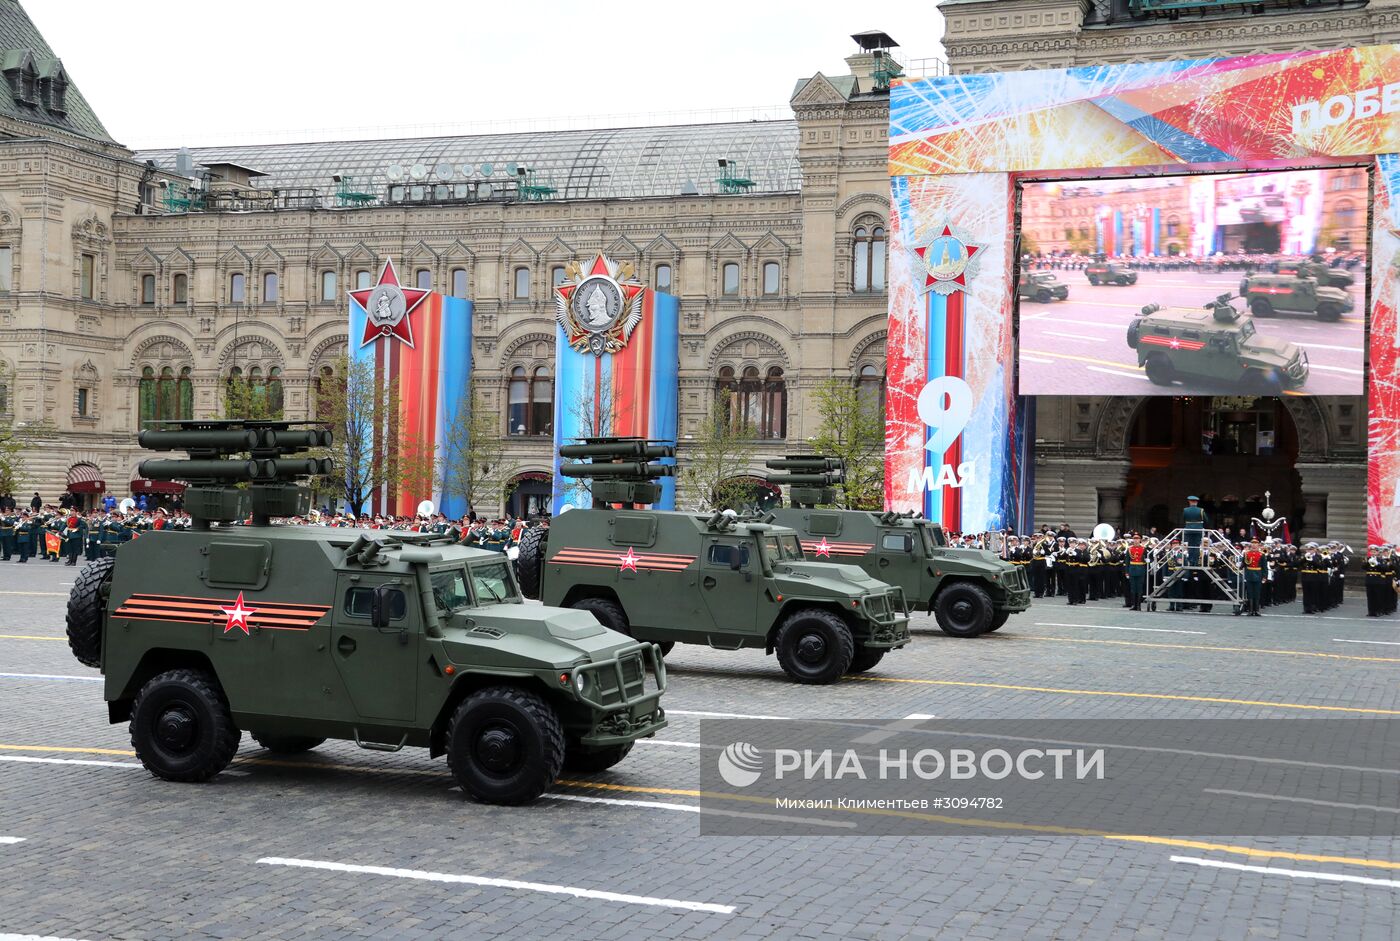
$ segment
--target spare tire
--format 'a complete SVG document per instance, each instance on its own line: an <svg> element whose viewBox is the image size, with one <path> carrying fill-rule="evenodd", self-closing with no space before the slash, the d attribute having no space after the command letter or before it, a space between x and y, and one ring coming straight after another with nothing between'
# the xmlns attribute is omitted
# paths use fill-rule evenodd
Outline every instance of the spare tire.
<svg viewBox="0 0 1400 941"><path fill-rule="evenodd" d="M70 649L78 661L89 667L101 667L102 630L115 560L113 556L105 556L92 561L85 566L74 583L67 606L66 627Z"/></svg>
<svg viewBox="0 0 1400 941"><path fill-rule="evenodd" d="M548 532L546 528L537 526L526 529L522 535L518 547L518 553L515 563L516 573L523 596L536 601L540 598L542 569L547 546Z"/></svg>
<svg viewBox="0 0 1400 941"><path fill-rule="evenodd" d="M1130 349L1137 349L1140 337L1140 321L1134 320L1129 323L1127 330L1127 344Z"/></svg>

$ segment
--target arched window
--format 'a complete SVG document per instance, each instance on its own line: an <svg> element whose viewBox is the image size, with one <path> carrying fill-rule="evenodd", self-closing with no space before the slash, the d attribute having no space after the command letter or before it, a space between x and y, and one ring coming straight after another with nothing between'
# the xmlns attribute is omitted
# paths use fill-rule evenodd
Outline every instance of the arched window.
<svg viewBox="0 0 1400 941"><path fill-rule="evenodd" d="M531 436L552 434L553 429L553 396L554 390L552 372L546 367L537 367L529 374L524 366L516 366L511 370L508 391L507 433L512 436Z"/></svg>
<svg viewBox="0 0 1400 941"><path fill-rule="evenodd" d="M1352 227L1355 223L1355 216L1356 212L1355 205L1349 200L1344 199L1339 201L1336 206L1334 211L1338 227Z"/></svg>
<svg viewBox="0 0 1400 941"><path fill-rule="evenodd" d="M325 420L333 418L338 410L337 401L340 397L343 387L335 375L334 370L330 365L320 367L315 380L315 395L314 412L316 418Z"/></svg>
<svg viewBox="0 0 1400 941"><path fill-rule="evenodd" d="M529 269L525 267L518 267L514 269L513 278L513 298L520 300L529 299L530 295L530 288Z"/></svg>
<svg viewBox="0 0 1400 941"><path fill-rule="evenodd" d="M188 304L188 276L183 273L176 273L172 279L172 302L175 304Z"/></svg>
<svg viewBox="0 0 1400 941"><path fill-rule="evenodd" d="M264 370L260 365L251 365L245 370L238 366L231 366L225 381L225 407L226 417L259 420L277 419L281 417L284 406L282 371L280 367L274 366Z"/></svg>
<svg viewBox="0 0 1400 941"><path fill-rule="evenodd" d="M550 268L551 280L551 287L557 289L565 282L565 266L554 266Z"/></svg>
<svg viewBox="0 0 1400 941"><path fill-rule="evenodd" d="M737 263L729 262L722 265L722 293L726 295L737 295L739 292L739 266Z"/></svg>
<svg viewBox="0 0 1400 941"><path fill-rule="evenodd" d="M880 224L858 226L853 233L854 262L853 267L853 290L857 292L879 292L885 290L885 229Z"/></svg>
<svg viewBox="0 0 1400 941"><path fill-rule="evenodd" d="M864 408L873 408L878 410L878 414L883 415L885 406L885 378L874 365L867 364L860 367L856 378L858 398Z"/></svg>
<svg viewBox="0 0 1400 941"><path fill-rule="evenodd" d="M783 370L775 366L769 369L763 383L760 421L759 427L760 437L767 439L784 439L786 435L786 411L787 403L786 388Z"/></svg>
<svg viewBox="0 0 1400 941"><path fill-rule="evenodd" d="M273 304L278 302L279 298L279 275L275 272L264 272L262 282L262 302L266 304Z"/></svg>
<svg viewBox="0 0 1400 941"><path fill-rule="evenodd" d="M356 290L361 290L368 289L371 285L371 272L367 270L356 270L355 277Z"/></svg>
<svg viewBox="0 0 1400 941"><path fill-rule="evenodd" d="M764 263L762 269L762 291L765 296L774 296L779 293L780 285L780 266L778 262L770 261Z"/></svg>
<svg viewBox="0 0 1400 941"><path fill-rule="evenodd" d="M737 379L733 367L725 366L719 370L716 382L716 394L732 434L762 439L784 439L786 431L786 388L782 368L773 366L764 377L756 366L745 367Z"/></svg>
<svg viewBox="0 0 1400 941"><path fill-rule="evenodd" d="M153 305L155 302L155 288L156 282L155 275L150 273L141 275L140 283L141 287L141 305Z"/></svg>
<svg viewBox="0 0 1400 941"><path fill-rule="evenodd" d="M240 304L244 303L246 295L246 279L244 273L240 272L235 272L230 275L229 290L229 303L234 304Z"/></svg>
<svg viewBox="0 0 1400 941"><path fill-rule="evenodd" d="M653 286L655 291L670 293L672 285L672 267L668 264L659 264L655 267L653 281Z"/></svg>
<svg viewBox="0 0 1400 941"><path fill-rule="evenodd" d="M177 375L171 366L162 366L158 372L151 365L142 368L138 391L138 411L140 427L145 428L156 422L176 420L190 420L193 416L193 393L190 366L182 367Z"/></svg>
<svg viewBox="0 0 1400 941"><path fill-rule="evenodd" d="M320 297L323 302L332 302L336 300L337 284L337 273L333 270L323 270L320 275Z"/></svg>
<svg viewBox="0 0 1400 941"><path fill-rule="evenodd" d="M420 268L415 271L415 288L422 290L431 290L432 282L431 273L430 269Z"/></svg>
<svg viewBox="0 0 1400 941"><path fill-rule="evenodd" d="M1166 223L1166 233L1168 237L1175 237L1179 235L1180 225L1179 217L1174 215L1169 217Z"/></svg>
<svg viewBox="0 0 1400 941"><path fill-rule="evenodd" d="M451 296L459 298L467 298L468 282L467 273L466 269L461 267L452 269L450 274L451 282Z"/></svg>

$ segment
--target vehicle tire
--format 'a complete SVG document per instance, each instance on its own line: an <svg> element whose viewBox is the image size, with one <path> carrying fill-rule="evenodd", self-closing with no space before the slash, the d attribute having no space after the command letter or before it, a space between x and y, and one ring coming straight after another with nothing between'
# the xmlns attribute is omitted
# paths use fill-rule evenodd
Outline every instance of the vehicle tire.
<svg viewBox="0 0 1400 941"><path fill-rule="evenodd" d="M99 667L101 663L102 630L115 560L111 555L90 561L81 571L71 591L67 606L66 629L70 649L79 662L90 667Z"/></svg>
<svg viewBox="0 0 1400 941"><path fill-rule="evenodd" d="M1251 370L1248 385L1251 390L1261 395L1277 397L1283 395L1284 385L1283 378L1277 369L1272 368L1267 370Z"/></svg>
<svg viewBox="0 0 1400 941"><path fill-rule="evenodd" d="M622 761L631 751L634 743L630 742L598 748L584 749L575 741L569 741L566 746L563 763L563 768L570 771L582 773L595 773L607 770Z"/></svg>
<svg viewBox="0 0 1400 941"><path fill-rule="evenodd" d="M1152 383L1161 386L1171 386L1175 378L1175 371L1169 359L1160 353L1155 353L1148 358L1145 364L1147 376Z"/></svg>
<svg viewBox="0 0 1400 941"><path fill-rule="evenodd" d="M538 600L540 596L543 566L547 545L548 531L542 527L532 527L525 530L520 539L515 566L516 574L522 595L530 600Z"/></svg>
<svg viewBox="0 0 1400 941"><path fill-rule="evenodd" d="M886 652L882 649L872 649L861 646L857 648L851 663L846 672L848 674L857 674L866 672L874 668L882 659Z"/></svg>
<svg viewBox="0 0 1400 941"><path fill-rule="evenodd" d="M1039 289L1036 294L1035 299L1038 303L1047 304L1051 302L1052 296L1048 290L1044 289Z"/></svg>
<svg viewBox="0 0 1400 941"><path fill-rule="evenodd" d="M1339 321L1342 315L1341 309L1333 304L1322 304L1318 306L1316 313L1317 319L1321 322L1326 322L1330 323Z"/></svg>
<svg viewBox="0 0 1400 941"><path fill-rule="evenodd" d="M1140 330L1140 321L1134 320L1128 324L1127 333L1127 344L1130 349L1137 349L1139 344Z"/></svg>
<svg viewBox="0 0 1400 941"><path fill-rule="evenodd" d="M261 747L276 754L296 754L309 751L324 743L325 738L308 736L284 736L251 732L252 739Z"/></svg>
<svg viewBox="0 0 1400 941"><path fill-rule="evenodd" d="M1005 609L995 611L991 623L987 630L987 633L994 632L1006 624L1009 619L1011 612Z"/></svg>
<svg viewBox="0 0 1400 941"><path fill-rule="evenodd" d="M448 766L467 796L482 802L500 804L523 804L535 800L556 781L565 757L565 739L558 716L550 704L534 692L512 686L494 686L473 693L458 706L449 725L447 740Z"/></svg>
<svg viewBox="0 0 1400 941"><path fill-rule="evenodd" d="M1272 307L1268 299L1256 297L1251 299L1249 303L1251 312L1256 318L1266 318L1273 315L1273 311Z"/></svg>
<svg viewBox="0 0 1400 941"><path fill-rule="evenodd" d="M663 657L668 656L675 647L675 641L665 641L657 643Z"/></svg>
<svg viewBox="0 0 1400 941"><path fill-rule="evenodd" d="M775 651L780 666L791 679L804 684L830 684L849 671L855 653L855 644L849 627L839 615L820 608L809 608L792 612L779 628L775 640Z"/></svg>
<svg viewBox="0 0 1400 941"><path fill-rule="evenodd" d="M632 636L630 625L624 611L620 605L608 599L593 597L587 597L576 600L570 607L576 609L590 611L603 626L628 636Z"/></svg>
<svg viewBox="0 0 1400 941"><path fill-rule="evenodd" d="M1099 279L1095 276L1088 276L1089 283L1093 286L1099 286Z"/></svg>
<svg viewBox="0 0 1400 941"><path fill-rule="evenodd" d="M948 635L959 638L975 637L989 630L994 616L994 607L989 594L980 586L965 582L956 582L942 589L935 598L934 607L935 618L940 628Z"/></svg>
<svg viewBox="0 0 1400 941"><path fill-rule="evenodd" d="M154 775L165 780L187 782L206 782L225 768L236 753L241 734L232 717L228 701L216 679L203 671L191 669L174 669L155 676L141 688L132 707L131 740L138 759Z"/></svg>

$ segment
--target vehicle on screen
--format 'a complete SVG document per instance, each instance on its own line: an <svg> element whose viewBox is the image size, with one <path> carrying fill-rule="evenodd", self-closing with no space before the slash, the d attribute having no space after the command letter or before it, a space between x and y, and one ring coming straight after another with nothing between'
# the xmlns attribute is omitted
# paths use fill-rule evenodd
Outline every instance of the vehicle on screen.
<svg viewBox="0 0 1400 941"><path fill-rule="evenodd" d="M1339 288L1346 288L1355 284L1355 276L1350 270L1336 265L1330 265L1317 256L1310 260L1299 262L1280 262L1275 267L1275 273L1313 279L1321 286Z"/></svg>
<svg viewBox="0 0 1400 941"><path fill-rule="evenodd" d="M1242 279L1239 296L1245 299L1254 317L1268 317L1278 313L1297 313L1314 314L1320 322L1335 322L1354 308L1353 298L1346 290L1310 276L1281 274L1255 274Z"/></svg>
<svg viewBox="0 0 1400 941"><path fill-rule="evenodd" d="M602 627L589 611L525 605L507 561L501 554L456 544L455 536L271 524L271 518L306 515L311 495L295 478L331 472L331 461L293 455L330 446L330 432L281 422L192 421L140 432L140 446L156 451L187 450L192 460L146 460L139 467L143 479L184 481L193 530L150 531L86 566L72 589L66 618L70 646L81 663L102 668L111 723L129 721L136 756L154 775L172 781L205 782L228 766L245 731L272 753L302 753L333 737L379 752L426 746L432 758L442 754L465 793L486 803L515 804L532 801L553 784L562 768L596 772L623 760L635 741L667 725L659 701L666 682L659 649Z"/></svg>
<svg viewBox="0 0 1400 941"><path fill-rule="evenodd" d="M1127 345L1136 351L1139 365L1155 385L1170 386L1177 382L1204 379L1229 383L1249 393L1279 396L1283 391L1301 389L1307 380L1309 371L1307 352L1295 342L1258 336L1253 318L1241 314L1232 303L1234 296L1224 293L1202 309L1173 310L1149 303L1127 327Z"/></svg>
<svg viewBox="0 0 1400 941"><path fill-rule="evenodd" d="M1060 281L1054 273L1045 271L1023 272L1017 281L1017 298L1033 300L1038 303L1049 303L1055 300L1067 300L1069 296L1069 286Z"/></svg>
<svg viewBox="0 0 1400 941"><path fill-rule="evenodd" d="M1139 276L1136 271L1118 263L1097 261L1090 264L1084 268L1087 279L1091 285L1107 285L1124 286L1136 284Z"/></svg>

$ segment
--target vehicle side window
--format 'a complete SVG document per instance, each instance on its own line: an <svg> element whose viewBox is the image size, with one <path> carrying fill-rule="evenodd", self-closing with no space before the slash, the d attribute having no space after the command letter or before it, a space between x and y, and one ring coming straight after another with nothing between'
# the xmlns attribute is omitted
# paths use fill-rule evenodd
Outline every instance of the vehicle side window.
<svg viewBox="0 0 1400 941"><path fill-rule="evenodd" d="M892 551L907 552L912 550L912 541L909 534L899 533L885 533L882 537L882 548L887 551Z"/></svg>
<svg viewBox="0 0 1400 941"><path fill-rule="evenodd" d="M511 580L505 562L473 565L470 569L473 586L479 603L490 603L513 600L515 596L514 584Z"/></svg>
<svg viewBox="0 0 1400 941"><path fill-rule="evenodd" d="M713 543L708 547L707 558L707 563L713 566L725 568L731 568L737 553L740 569L748 566L750 553L748 545L732 545L717 543Z"/></svg>
<svg viewBox="0 0 1400 941"><path fill-rule="evenodd" d="M345 605L345 613L352 617L370 619L373 587L352 587L346 592ZM388 591L389 605L389 616L391 620L402 620L406 615L407 607L405 594L395 587Z"/></svg>

